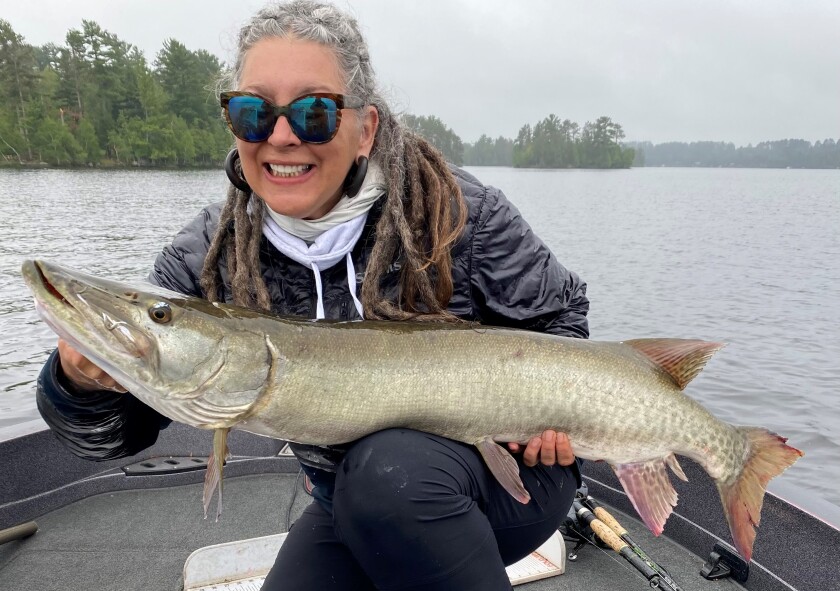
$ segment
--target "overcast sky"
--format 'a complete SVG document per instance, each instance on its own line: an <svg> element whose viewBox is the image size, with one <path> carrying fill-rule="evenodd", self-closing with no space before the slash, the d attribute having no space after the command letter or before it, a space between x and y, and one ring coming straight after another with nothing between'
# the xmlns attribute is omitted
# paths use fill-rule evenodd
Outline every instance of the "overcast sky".
<svg viewBox="0 0 840 591"><path fill-rule="evenodd" d="M622 125L629 140L671 141L724 140L741 144L794 137L814 141L840 135L840 0L573 0L427 0L412 2L389 0L341 0L336 3L356 13L366 34L380 82L397 109L420 115L437 115L465 141L474 141L481 135L514 137L524 123L535 123L551 113L582 123L606 114ZM88 19L143 50L150 64L166 38L175 38L191 49L204 48L230 63L237 29L265 1L259 0L0 0L0 16L31 44L63 43L67 31Z"/></svg>

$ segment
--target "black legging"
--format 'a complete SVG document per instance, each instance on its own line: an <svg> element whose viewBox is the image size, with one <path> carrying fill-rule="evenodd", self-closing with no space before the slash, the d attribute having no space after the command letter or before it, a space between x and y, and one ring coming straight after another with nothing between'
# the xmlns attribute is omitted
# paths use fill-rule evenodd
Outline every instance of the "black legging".
<svg viewBox="0 0 840 591"><path fill-rule="evenodd" d="M504 566L520 560L547 539L565 519L576 489L576 473L570 468L555 466L520 467L520 475L533 500L525 506L511 497L497 482L474 447L429 434L403 429L391 429L368 436L354 445L339 465L333 495L332 515L327 503L313 502L295 522L264 585L264 590L413 590L511 590Z"/></svg>

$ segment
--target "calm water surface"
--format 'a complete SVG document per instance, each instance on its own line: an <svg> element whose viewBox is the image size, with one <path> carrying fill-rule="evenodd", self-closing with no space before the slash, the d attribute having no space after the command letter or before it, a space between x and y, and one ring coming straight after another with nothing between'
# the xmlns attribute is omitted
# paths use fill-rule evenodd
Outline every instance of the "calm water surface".
<svg viewBox="0 0 840 591"><path fill-rule="evenodd" d="M687 392L729 423L764 425L785 435L807 455L770 486L773 491L838 524L840 505L840 351L840 171L679 169L636 169L625 171L561 171L470 168L485 183L501 187L564 265L580 274L589 284L591 336L599 340L662 336L701 338L729 343L689 387ZM222 172L49 171L0 171L0 318L0 440L43 426L34 405L33 383L56 338L38 318L18 272L21 261L35 256L119 279L144 278L163 245L208 202L219 200L225 191Z"/></svg>

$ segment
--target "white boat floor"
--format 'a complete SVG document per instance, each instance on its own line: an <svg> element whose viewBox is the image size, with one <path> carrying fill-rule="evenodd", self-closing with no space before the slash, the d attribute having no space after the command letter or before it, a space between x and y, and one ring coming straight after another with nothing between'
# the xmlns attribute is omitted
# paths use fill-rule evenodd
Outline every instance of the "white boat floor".
<svg viewBox="0 0 840 591"><path fill-rule="evenodd" d="M193 550L214 544L275 534L288 530L287 515L293 521L312 500L300 488L300 480L293 474L265 474L225 479L224 510L218 523L212 517L205 520L201 503L202 485L195 484L166 488L111 492L77 501L38 518L39 532L32 537L0 546L0 587L5 591L183 590L182 573L185 561ZM585 546L579 551L577 560L567 562L566 574L518 586L521 591L601 591L648 589L647 582L617 554ZM616 511L616 516L648 553L662 564L685 591L714 591L742 588L729 580L707 581L698 575L704 560L664 537L655 538L636 520Z"/></svg>

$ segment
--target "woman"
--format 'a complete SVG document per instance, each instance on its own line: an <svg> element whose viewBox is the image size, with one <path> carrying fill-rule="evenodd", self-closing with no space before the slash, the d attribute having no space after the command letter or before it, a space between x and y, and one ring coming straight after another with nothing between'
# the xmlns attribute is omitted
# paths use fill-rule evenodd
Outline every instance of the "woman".
<svg viewBox="0 0 840 591"><path fill-rule="evenodd" d="M226 166L233 185L223 206L209 206L162 251L149 278L154 283L188 294L309 318L459 321L463 319L587 338L585 284L559 264L500 192L447 165L430 145L402 127L378 92L365 44L355 20L331 6L303 0L264 8L241 30L237 60L220 103L237 144ZM509 589L504 566L522 558L548 538L565 517L580 478L567 437L550 431L533 439L522 449L515 443L522 479L534 499L527 506L517 502L499 486L473 447L411 430L391 429L338 448L295 445L293 449L313 483L315 500L294 525L263 588L304 589ZM134 454L153 443L166 420L128 394L106 374L62 341L39 379L38 402L43 416L65 444L82 457L104 459Z"/></svg>

